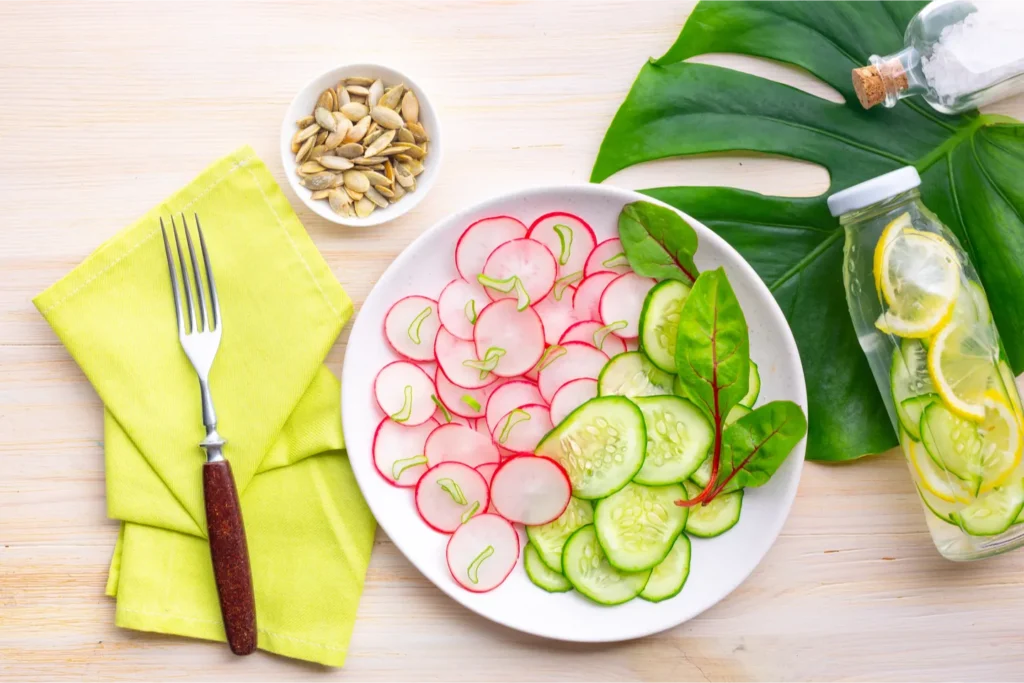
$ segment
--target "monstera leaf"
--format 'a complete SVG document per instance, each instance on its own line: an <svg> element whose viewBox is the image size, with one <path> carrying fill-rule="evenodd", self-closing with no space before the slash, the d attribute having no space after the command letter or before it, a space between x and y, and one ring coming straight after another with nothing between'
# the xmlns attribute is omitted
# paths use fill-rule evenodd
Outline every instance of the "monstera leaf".
<svg viewBox="0 0 1024 683"><path fill-rule="evenodd" d="M901 48L905 26L925 2L700 2L673 46L661 59L645 64L605 136L591 176L595 183L630 165L659 158L738 150L785 155L821 164L832 176L827 194L809 199L776 198L728 188L664 187L644 191L697 217L736 247L766 281L792 326L803 360L809 398L809 458L821 460L844 460L886 450L897 441L849 318L842 282L843 231L825 208L826 195L899 167L913 165L921 172L923 201L958 235L980 274L1014 371L1024 369L1024 128L1011 118L986 115L943 116L911 97L892 109L862 110L852 89L849 70L867 63L870 54L889 54ZM843 94L847 104L832 103L787 86L725 68L682 61L709 52L730 52L759 56L804 67Z"/></svg>

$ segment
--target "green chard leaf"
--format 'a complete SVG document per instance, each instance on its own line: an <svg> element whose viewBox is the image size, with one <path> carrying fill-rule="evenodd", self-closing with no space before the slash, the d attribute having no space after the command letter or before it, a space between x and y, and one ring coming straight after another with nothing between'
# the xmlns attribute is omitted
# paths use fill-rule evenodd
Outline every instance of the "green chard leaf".
<svg viewBox="0 0 1024 683"><path fill-rule="evenodd" d="M697 269L692 259L698 247L697 233L676 211L650 202L638 201L625 206L619 216L619 236L632 269L640 275L660 279L675 279L690 284L697 278Z"/></svg>
<svg viewBox="0 0 1024 683"><path fill-rule="evenodd" d="M765 484L775 473L792 450L807 432L807 422L802 410L797 404L787 401L773 401L740 418L726 429L724 434L718 488L725 492L747 487L756 487Z"/></svg>

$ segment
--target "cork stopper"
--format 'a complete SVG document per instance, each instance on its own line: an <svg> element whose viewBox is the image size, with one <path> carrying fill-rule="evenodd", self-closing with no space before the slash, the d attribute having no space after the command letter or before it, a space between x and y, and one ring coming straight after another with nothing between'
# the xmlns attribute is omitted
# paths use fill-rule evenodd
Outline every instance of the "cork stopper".
<svg viewBox="0 0 1024 683"><path fill-rule="evenodd" d="M892 62L852 69L852 79L854 88L859 101L866 110L885 102L889 90L893 95L908 89L908 80L905 72L898 59Z"/></svg>

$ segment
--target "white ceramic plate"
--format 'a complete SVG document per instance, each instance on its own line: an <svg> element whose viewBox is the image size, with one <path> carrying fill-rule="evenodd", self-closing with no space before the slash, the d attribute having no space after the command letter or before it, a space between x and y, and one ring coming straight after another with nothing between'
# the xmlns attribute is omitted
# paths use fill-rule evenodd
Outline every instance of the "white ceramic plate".
<svg viewBox="0 0 1024 683"><path fill-rule="evenodd" d="M634 192L598 185L580 185L522 191L495 198L450 216L424 233L394 261L377 283L358 314L349 340L342 381L343 425L349 456L360 486L378 522L399 549L431 581L458 602L485 617L515 629L553 639L586 642L618 641L645 636L684 623L724 598L750 574L774 542L790 510L796 492L806 449L802 440L767 486L746 490L740 522L725 535L712 539L693 538L691 573L681 594L657 605L640 599L615 607L600 606L575 593L549 594L531 584L520 564L502 586L489 593L473 594L456 585L445 564L446 536L429 529L414 509L412 489L395 488L383 480L372 465L371 446L375 427L383 417L372 396L373 376L387 363L397 358L383 337L383 319L390 305L404 295L419 294L436 298L445 284L458 276L454 263L454 248L459 235L471 222L488 216L505 214L517 217L528 225L540 215L561 209L579 215L591 225L600 241L617 235L617 217L625 203L647 198ZM751 341L751 356L759 365L763 385L757 405L776 399L790 399L807 410L804 378L795 342L780 309L764 284L732 247L693 218L686 218L698 231L699 247L695 262L702 269L724 266L746 315Z"/></svg>

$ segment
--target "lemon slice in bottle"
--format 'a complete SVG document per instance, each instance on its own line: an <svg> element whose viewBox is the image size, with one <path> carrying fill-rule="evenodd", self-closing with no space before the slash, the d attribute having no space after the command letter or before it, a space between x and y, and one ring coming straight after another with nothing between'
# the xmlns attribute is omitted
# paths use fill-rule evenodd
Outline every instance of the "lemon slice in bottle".
<svg viewBox="0 0 1024 683"><path fill-rule="evenodd" d="M878 291L882 291L881 275L883 271L883 258L886 251L893 241L898 238L903 231L907 229L913 230L909 213L905 212L887 224L880 237L875 247L873 261L873 267L876 289Z"/></svg>
<svg viewBox="0 0 1024 683"><path fill-rule="evenodd" d="M889 307L875 323L882 332L906 338L924 338L933 334L949 321L960 289L960 263L951 245L939 236L904 230L885 244L876 265L876 280L885 302Z"/></svg>
<svg viewBox="0 0 1024 683"><path fill-rule="evenodd" d="M982 474L981 494L1004 484L1019 464L1024 446L1020 424L1013 409L999 392L990 389L985 394L985 418L978 427L984 442L980 454L980 461Z"/></svg>
<svg viewBox="0 0 1024 683"><path fill-rule="evenodd" d="M928 367L933 383L943 402L950 410L963 418L979 422L986 417L986 392L995 384L998 350L991 325L962 323L953 320L938 332L931 342L928 354Z"/></svg>

